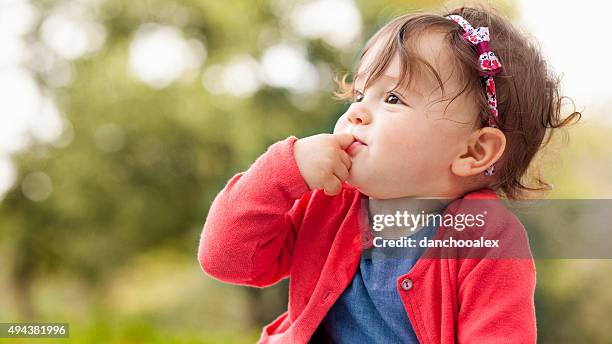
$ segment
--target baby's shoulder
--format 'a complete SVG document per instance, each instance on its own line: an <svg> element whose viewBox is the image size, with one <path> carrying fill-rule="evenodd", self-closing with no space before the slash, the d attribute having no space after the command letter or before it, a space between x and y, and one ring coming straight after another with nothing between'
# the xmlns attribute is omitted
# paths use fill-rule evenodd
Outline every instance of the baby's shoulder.
<svg viewBox="0 0 612 344"><path fill-rule="evenodd" d="M499 198L493 189L480 190L467 195L459 202L456 212L467 214L473 214L481 217L480 227L474 226L466 234L472 239L479 239L497 244L493 248L476 250L484 257L501 258L532 258L529 242L529 238L524 226L520 220L507 205L505 201Z"/></svg>
<svg viewBox="0 0 612 344"><path fill-rule="evenodd" d="M451 211L484 216L488 219L488 227L492 229L508 227L509 226L524 229L520 221L511 210L507 207L494 190L488 188L484 188L468 193L464 197L453 202L449 208Z"/></svg>

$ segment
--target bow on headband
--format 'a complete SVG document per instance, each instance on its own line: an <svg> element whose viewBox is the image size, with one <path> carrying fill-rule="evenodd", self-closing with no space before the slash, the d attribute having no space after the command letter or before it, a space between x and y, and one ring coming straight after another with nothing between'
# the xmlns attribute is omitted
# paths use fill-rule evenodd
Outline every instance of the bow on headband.
<svg viewBox="0 0 612 344"><path fill-rule="evenodd" d="M501 64L499 60L496 56L490 49L489 43L490 39L488 27L479 27L474 29L468 21L462 17L457 15L450 15L446 17L452 20L459 24L465 32L463 38L477 47L477 49L480 55L478 59L480 68L480 76L491 75L495 75L499 73L501 69Z"/></svg>
<svg viewBox="0 0 612 344"><path fill-rule="evenodd" d="M493 76L498 74L501 70L502 65L494 53L490 50L489 41L490 39L488 27L479 27L475 29L472 26L466 19L458 15L449 15L445 18L452 20L461 26L464 31L463 38L468 42L476 46L479 54L478 62L480 69L479 74L483 77L485 84L485 90L488 104L492 117L487 118L489 127L496 127L494 119L498 118L495 84L493 78ZM485 171L485 175L492 175L495 171L495 163Z"/></svg>

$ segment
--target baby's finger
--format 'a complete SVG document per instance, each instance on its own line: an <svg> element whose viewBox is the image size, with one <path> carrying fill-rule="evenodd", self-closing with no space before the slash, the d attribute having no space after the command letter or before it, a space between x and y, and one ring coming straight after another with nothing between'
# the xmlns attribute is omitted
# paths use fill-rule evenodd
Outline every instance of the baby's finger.
<svg viewBox="0 0 612 344"><path fill-rule="evenodd" d="M341 181L335 176L333 175L329 177L328 177L324 183L324 193L329 196L333 196L338 194L341 191L342 185Z"/></svg>
<svg viewBox="0 0 612 344"><path fill-rule="evenodd" d="M336 140L342 150L343 150L347 149L350 144L355 141L355 139L352 134L346 133L336 133L338 134L333 134L333 136Z"/></svg>
<svg viewBox="0 0 612 344"><path fill-rule="evenodd" d="M344 164L340 163L338 163L335 167L333 173L340 181L344 181L348 179L349 175L349 171Z"/></svg>
<svg viewBox="0 0 612 344"><path fill-rule="evenodd" d="M344 166L348 169L350 169L352 165L352 162L350 156L345 151L341 151L340 154L340 158Z"/></svg>

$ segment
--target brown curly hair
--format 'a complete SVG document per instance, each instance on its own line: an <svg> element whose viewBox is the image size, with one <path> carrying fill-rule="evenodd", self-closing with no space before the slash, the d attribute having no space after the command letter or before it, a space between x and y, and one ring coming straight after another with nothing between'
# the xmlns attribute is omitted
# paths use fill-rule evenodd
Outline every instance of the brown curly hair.
<svg viewBox="0 0 612 344"><path fill-rule="evenodd" d="M500 196L511 199L525 198L530 191L548 191L553 187L541 178L539 171L531 169L533 175L528 176L528 169L537 152L550 142L553 130L578 122L582 113L574 111L563 119L561 115L562 99L570 99L560 95L560 79L545 61L538 45L515 27L509 20L491 7L473 7L462 7L439 14L418 12L404 15L396 18L382 27L369 39L361 53L356 70L358 71L364 57L374 44L383 39L382 46L374 60L362 74L354 77L365 77L365 87L376 80L384 73L394 56L398 55L401 63L400 81L396 88L409 89L414 79L424 71L434 76L444 95L444 84L437 70L410 47L411 37L415 37L427 30L436 29L446 33L446 41L456 61L463 88L455 95L437 101L454 100L466 91L475 100L480 112L474 126L485 127L490 114L482 78L478 75L479 68L477 61L478 54L475 46L466 43L462 38L463 29L445 16L452 14L463 16L473 27L486 26L490 32L490 46L503 65L502 72L494 77L496 88L499 116L497 126L506 136L506 148L501 158L496 164L495 180L488 186L499 192ZM343 100L352 100L355 91L353 83L347 81L348 73L336 79L339 88L335 93L336 98Z"/></svg>

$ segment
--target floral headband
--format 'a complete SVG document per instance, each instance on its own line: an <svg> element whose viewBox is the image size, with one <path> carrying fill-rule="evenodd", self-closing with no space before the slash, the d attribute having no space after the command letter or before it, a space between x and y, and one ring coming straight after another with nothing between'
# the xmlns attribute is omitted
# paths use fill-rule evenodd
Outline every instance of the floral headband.
<svg viewBox="0 0 612 344"><path fill-rule="evenodd" d="M489 43L490 39L488 27L477 27L475 30L472 25L464 18L458 15L449 15L445 18L452 20L461 26L464 31L463 38L469 43L476 46L479 56L478 61L480 69L479 74L483 79L485 83L485 88L488 105L491 111L491 115L488 119L488 126L495 128L498 117L495 83L494 84L493 76L498 74L501 70L501 64L498 58L490 49ZM483 173L488 176L493 175L495 171L495 165L493 164Z"/></svg>

